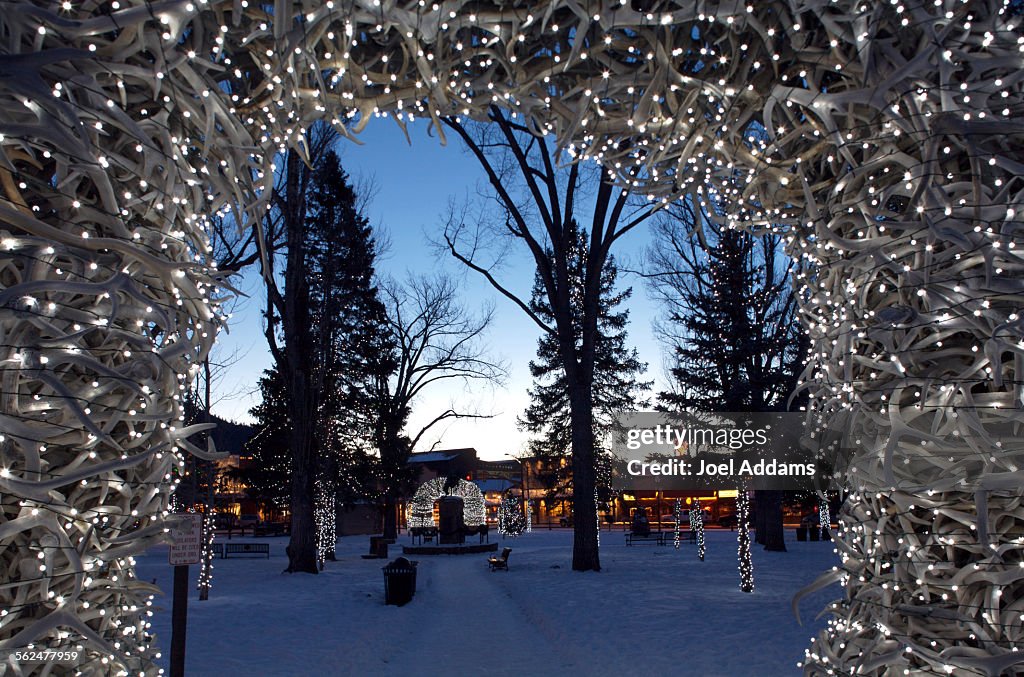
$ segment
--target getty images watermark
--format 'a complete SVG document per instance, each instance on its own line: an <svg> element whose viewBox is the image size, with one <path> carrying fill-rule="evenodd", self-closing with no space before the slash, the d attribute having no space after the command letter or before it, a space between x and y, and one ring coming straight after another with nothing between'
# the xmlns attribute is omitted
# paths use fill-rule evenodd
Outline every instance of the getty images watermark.
<svg viewBox="0 0 1024 677"><path fill-rule="evenodd" d="M834 487L846 455L843 420L832 418L825 427L808 420L806 413L720 413L690 412L682 414L639 412L618 415L613 430L613 482L616 489L695 490L735 489L739 484L754 489L818 490Z"/></svg>

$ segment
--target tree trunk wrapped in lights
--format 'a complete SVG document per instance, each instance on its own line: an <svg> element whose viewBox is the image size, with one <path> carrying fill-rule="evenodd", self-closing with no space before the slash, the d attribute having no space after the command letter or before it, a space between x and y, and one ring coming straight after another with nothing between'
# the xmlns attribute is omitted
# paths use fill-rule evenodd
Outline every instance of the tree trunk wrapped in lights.
<svg viewBox="0 0 1024 677"><path fill-rule="evenodd" d="M509 495L504 497L498 509L499 527L499 531L502 535L515 537L523 533L526 529L526 522L523 512L523 508L520 499L514 496Z"/></svg>
<svg viewBox="0 0 1024 677"><path fill-rule="evenodd" d="M738 568L740 575L740 590L747 593L754 592L753 568L751 555L750 522L750 502L749 493L745 487L741 487L737 494L736 507L737 515Z"/></svg>
<svg viewBox="0 0 1024 677"><path fill-rule="evenodd" d="M816 412L853 412L856 449L847 474L853 493L839 515L838 543L845 597L803 663L808 674L945 674L970 670L992 674L1024 661L1020 615L1022 499L1019 438L998 431L1020 423L1022 268L1015 250L1021 221L1024 143L1019 4L994 0L879 2L658 2L640 12L633 3L545 0L517 5L454 0L435 10L414 0L315 4L277 1L271 16L258 3L122 1L118 9L87 2L57 14L32 1L10 2L0 16L4 77L0 91L0 325L3 329L0 471L0 572L13 584L0 590L0 649L57 641L58 628L89 649L84 672L152 671L142 613L150 589L132 578L130 556L161 537L171 468L183 443L177 392L210 345L218 319L199 215L228 202L263 210L253 185L278 147L299 144L308 119L353 116L355 132L376 115L398 110L397 120L453 114L483 117L491 104L514 108L537 132L553 132L570 153L599 159L623 180L665 201L685 191L704 200L704 187L738 175L745 190L720 193L740 226L786 225L804 271L804 320L813 341L808 381ZM590 496L576 496L576 519L590 521ZM745 136L752 123L764 123L765 143Z"/></svg>
<svg viewBox="0 0 1024 677"><path fill-rule="evenodd" d="M317 556L319 568L323 569L325 561L335 561L335 550L337 541L336 518L337 513L335 485L330 478L322 476L315 481L315 511Z"/></svg>
<svg viewBox="0 0 1024 677"><path fill-rule="evenodd" d="M209 596L209 591L212 586L214 563L214 552L213 545L215 538L215 518L216 510L209 503L203 515L202 530L202 543L201 558L199 563L200 569L197 584L199 592L199 599L204 602Z"/></svg>
<svg viewBox="0 0 1024 677"><path fill-rule="evenodd" d="M698 556L701 561L705 560L706 547L703 510L699 499L694 499L690 512L691 522L691 530L694 530L696 534L696 540L698 551Z"/></svg>
<svg viewBox="0 0 1024 677"><path fill-rule="evenodd" d="M673 544L677 551L680 547L680 535L681 513L681 500L677 498L674 503L673 515L674 519L674 527ZM689 519L691 533L693 530L693 518L691 513Z"/></svg>

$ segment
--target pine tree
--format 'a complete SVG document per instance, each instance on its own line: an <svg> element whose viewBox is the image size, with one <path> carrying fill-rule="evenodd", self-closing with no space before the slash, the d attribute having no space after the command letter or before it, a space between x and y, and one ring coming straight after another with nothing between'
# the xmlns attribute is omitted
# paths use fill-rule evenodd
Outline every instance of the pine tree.
<svg viewBox="0 0 1024 677"><path fill-rule="evenodd" d="M614 256L609 256L602 270L597 321L598 335L595 345L592 424L595 442L595 466L599 499L606 502L610 497L611 461L604 440L615 413L644 406L643 393L651 388L651 382L640 382L636 379L647 367L640 361L636 350L627 346L628 310L619 308L632 296L632 289L617 290L616 286L618 270ZM568 387L557 337L546 333L538 341L537 358L528 364L534 381L529 393L532 401L519 420L519 427L535 435L529 444L531 456L547 459L566 457L571 453L571 425ZM582 301L587 250L586 231L574 224L575 236L568 258L571 301L577 308ZM553 317L540 276L536 275L530 305L531 310L546 322L552 321ZM577 346L582 342L581 311L572 313ZM566 485L568 465L552 464L563 471L555 485Z"/></svg>
<svg viewBox="0 0 1024 677"><path fill-rule="evenodd" d="M523 506L520 498L508 494L502 501L499 507L499 531L505 536L509 536L514 537L520 535L525 531L527 526L526 519L523 512Z"/></svg>
<svg viewBox="0 0 1024 677"><path fill-rule="evenodd" d="M360 212L358 198L330 145L336 137L326 125L314 125L309 135L311 168L291 150L284 155L284 168L274 189L274 207L265 220L268 240L286 248L283 291L276 271L278 249L261 259L268 295L266 336L281 376L284 408L277 423L285 422L288 440L282 445L289 453L291 529L288 572L316 573L324 559L332 557L334 505L338 483L353 484L345 464L359 458L353 445L368 438L373 425L368 389L376 371L393 369L392 350L379 329L384 313L373 286L375 246L369 224Z"/></svg>
<svg viewBox="0 0 1024 677"><path fill-rule="evenodd" d="M799 380L807 343L796 317L796 299L789 279L792 265L784 255L780 235L772 233L754 234L717 223L705 208L694 209L692 201L676 204L674 218L662 219L658 229L658 242L650 256L652 289L669 306L668 320L662 328L671 348L673 390L659 394L660 406L669 410L740 412L785 411ZM767 549L784 551L781 492L759 492L757 513L758 539Z"/></svg>
<svg viewBox="0 0 1024 677"><path fill-rule="evenodd" d="M671 344L673 390L659 393L659 401L668 408L700 411L784 411L801 369L804 342L795 316L795 299L789 283L788 268L782 258L780 238L772 234L760 235L705 223L706 239L702 245L689 231L693 224L661 224L661 241L680 254L675 261L662 254L654 259L655 289L669 305L670 313L665 328Z"/></svg>
<svg viewBox="0 0 1024 677"><path fill-rule="evenodd" d="M275 511L284 509L289 504L290 492L291 453L288 446L290 430L285 382L275 367L265 371L259 382L261 402L249 410L255 421L255 432L243 447L243 455L251 457L250 464L236 473L246 485L249 496L266 510Z"/></svg>
<svg viewBox="0 0 1024 677"><path fill-rule="evenodd" d="M329 396L321 398L314 424L318 454L316 486L316 514L319 561L334 559L336 503L339 483L351 486L360 483L347 464L368 451L375 424L372 389L378 375L390 373L395 368L394 346L388 333L383 331L386 315L374 282L376 247L371 226L358 207L358 198L334 151L326 151L317 162L308 191L307 251L311 308L311 332L314 336L314 382Z"/></svg>

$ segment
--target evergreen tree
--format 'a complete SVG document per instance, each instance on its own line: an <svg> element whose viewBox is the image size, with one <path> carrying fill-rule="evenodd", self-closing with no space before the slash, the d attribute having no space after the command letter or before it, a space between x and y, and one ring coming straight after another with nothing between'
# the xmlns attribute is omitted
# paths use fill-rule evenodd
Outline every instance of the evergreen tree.
<svg viewBox="0 0 1024 677"><path fill-rule="evenodd" d="M287 152L274 194L274 206L265 219L266 240L285 246L284 289L275 270L280 249L271 249L261 260L267 285L267 339L281 377L284 406L278 421L286 422L290 480L291 530L288 571L316 573L325 558L332 557L333 537L334 505L338 484L353 485L344 464L355 458L373 426L368 390L375 371L393 369L392 350L379 329L384 314L373 283L376 248L368 222L359 210L358 198L331 147L336 136L327 125L315 125L310 132L312 167L307 166L293 151Z"/></svg>
<svg viewBox="0 0 1024 677"><path fill-rule="evenodd" d="M650 255L652 289L669 306L668 320L660 327L670 346L672 390L658 394L661 407L670 410L737 412L787 411L802 371L807 342L796 318L796 299L790 280L792 264L783 253L781 235L770 232L755 234L718 224L705 209L699 209L702 225L691 201L676 204L673 216L658 223L658 242ZM785 550L782 534L782 494L775 492L760 492L757 501L758 540L770 550Z"/></svg>
<svg viewBox="0 0 1024 677"><path fill-rule="evenodd" d="M255 432L243 447L243 454L252 458L248 466L234 473L246 484L248 496L266 510L276 512L284 509L289 503L291 489L290 485L291 459L289 444L290 428L285 381L275 367L265 371L259 382L261 402L249 410L255 421Z"/></svg>
<svg viewBox="0 0 1024 677"><path fill-rule="evenodd" d="M319 560L334 559L336 503L339 483L346 485L350 490L363 482L349 466L371 449L370 441L375 426L372 388L378 375L389 374L395 368L394 343L385 329L386 315L374 282L376 247L371 226L358 207L358 198L334 151L326 151L316 164L307 195L307 250L311 309L309 330L314 336L314 381L328 396L321 398L314 422L318 454L316 489L318 508L316 514Z"/></svg>
<svg viewBox="0 0 1024 677"><path fill-rule="evenodd" d="M502 535L514 537L522 534L526 529L527 525L523 510L521 499L515 496L510 495L506 495L503 499L499 507L499 530Z"/></svg>
<svg viewBox="0 0 1024 677"><path fill-rule="evenodd" d="M611 462L605 438L615 412L634 409L647 405L642 396L651 386L651 382L638 382L637 378L647 367L640 361L636 350L627 346L628 310L619 308L631 297L632 289L616 290L618 271L614 256L609 255L601 272L594 368L592 424L595 443L595 467L600 500L607 501L610 497ZM529 391L532 401L518 421L521 428L535 435L528 446L532 456L548 459L570 456L571 450L571 427L568 385L562 363L558 338L546 332L538 341L537 359L528 364L535 383ZM567 258L571 302L576 310L572 314L577 347L582 343L581 307L587 254L587 232L573 223L575 235ZM553 322L553 316L540 276L536 274L530 306L531 310L546 322ZM550 464L561 469L554 491L567 484L569 464Z"/></svg>
<svg viewBox="0 0 1024 677"><path fill-rule="evenodd" d="M670 344L672 391L659 393L659 400L666 408L702 411L785 411L801 370L805 343L795 315L795 298L789 282L789 266L782 252L780 236L771 234L757 235L705 222L703 240L692 234L693 221L659 224L660 244L653 259L654 289L668 304L670 312L662 329Z"/></svg>

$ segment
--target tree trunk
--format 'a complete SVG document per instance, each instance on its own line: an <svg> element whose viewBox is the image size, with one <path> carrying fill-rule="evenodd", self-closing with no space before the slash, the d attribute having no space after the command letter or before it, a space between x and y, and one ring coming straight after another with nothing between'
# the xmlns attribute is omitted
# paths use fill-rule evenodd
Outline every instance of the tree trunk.
<svg viewBox="0 0 1024 677"><path fill-rule="evenodd" d="M597 512L594 497L596 482L594 443L592 423L592 397L589 385L570 383L570 403L572 432L573 510L574 540L572 569L578 571L600 571L597 525Z"/></svg>
<svg viewBox="0 0 1024 677"><path fill-rule="evenodd" d="M291 532L288 548L289 564L286 571L292 573L296 572L317 573L318 569L314 509L314 470L311 422L302 413L299 398L295 394L289 404L291 410L292 426L290 441L292 453L291 500ZM303 374L298 374L294 381L304 386L305 379Z"/></svg>
<svg viewBox="0 0 1024 677"><path fill-rule="evenodd" d="M285 300L282 320L284 329L289 416L291 420L290 443L292 454L291 500L291 534L287 550L289 561L287 572L318 573L314 508L314 486L316 459L313 435L315 427L316 396L310 384L312 353L308 328L310 323L308 278L306 271L304 224L303 184L300 180L301 164L298 154L290 150L287 159L285 222L288 249L285 282Z"/></svg>
<svg viewBox="0 0 1024 677"><path fill-rule="evenodd" d="M397 509L398 503L393 493L389 491L385 496L382 535L388 539L397 539Z"/></svg>
<svg viewBox="0 0 1024 677"><path fill-rule="evenodd" d="M382 529L382 535L388 539L397 539L397 513L400 488L398 482L405 466L404 449L400 437L400 432L404 424L404 418L389 413L386 420L382 422L383 428L382 441L380 447L382 464L385 476L384 481L384 511Z"/></svg>
<svg viewBox="0 0 1024 677"><path fill-rule="evenodd" d="M754 508L754 518L755 542L762 545L766 545L766 503L770 500L765 491L755 491L753 504Z"/></svg>
<svg viewBox="0 0 1024 677"><path fill-rule="evenodd" d="M766 551L786 552L786 548L784 539L783 516L782 506L783 492L778 490L757 491L757 512L756 520L758 524L758 543L762 543Z"/></svg>
<svg viewBox="0 0 1024 677"><path fill-rule="evenodd" d="M202 536L204 543L212 546L212 538L209 534L214 529L214 522L212 518L215 502L216 463L212 461L207 461L202 463L206 472L207 491L203 516L203 524L204 530ZM200 568L199 593L199 601L208 601L213 565L213 547L203 547ZM208 356L203 362L204 386L203 422L207 424L211 422L211 370ZM212 432L207 430L205 436L208 440Z"/></svg>

